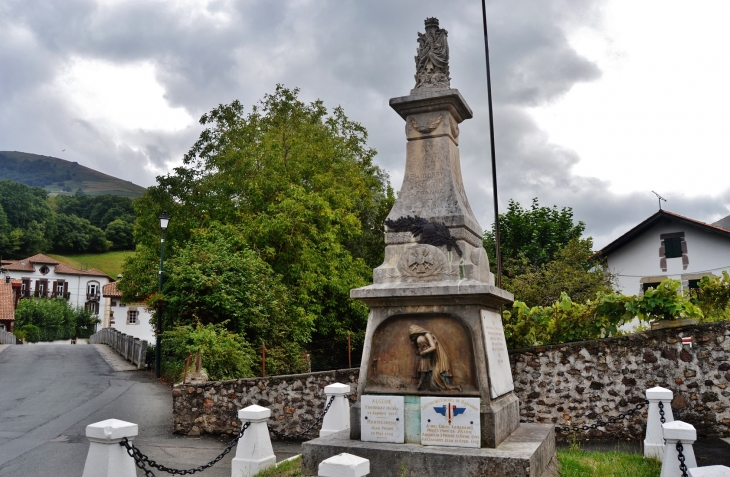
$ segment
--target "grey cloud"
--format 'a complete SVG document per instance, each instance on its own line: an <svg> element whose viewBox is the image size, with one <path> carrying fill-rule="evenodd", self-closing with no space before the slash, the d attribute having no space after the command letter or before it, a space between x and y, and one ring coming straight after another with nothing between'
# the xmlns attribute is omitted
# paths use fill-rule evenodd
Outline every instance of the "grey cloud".
<svg viewBox="0 0 730 477"><path fill-rule="evenodd" d="M57 4L36 0L11 0L0 7L4 23L31 33L31 39L18 42L0 41L0 148L54 155L67 146L77 162L143 185L154 183L153 171L181 159L201 129L196 123L178 132L126 131L119 138L101 124L85 123L47 87L71 58L79 56L124 64L146 61L153 63L170 106L182 107L195 118L219 104L239 99L249 107L278 83L301 88L303 100L322 99L329 108L341 104L350 118L363 124L370 132L370 144L379 151L377 162L399 178L404 164L403 120L388 107L388 98L408 94L413 84L416 37L426 17L437 16L450 35L452 85L460 89L476 116L462 125L461 152L466 190L482 227L493 222L483 39L480 2L463 0L339 1L209 1L206 14L196 16L183 4L131 0L102 6L90 0L70 0ZM578 177L571 169L582 159L574 152L550 143L525 109L555 101L578 83L599 79L599 67L574 52L567 39L575 28L600 24L602 0L575 2L567 0L492 1L488 2L496 136L501 208L511 197L526 204L535 196L545 205L571 206L598 241L608 241L613 233L636 224L655 210L654 201L641 194L615 195L600 178ZM671 210L701 219L724 214L730 201L730 191L721 197L672 198ZM0 28L0 40L8 38L8 28Z"/></svg>

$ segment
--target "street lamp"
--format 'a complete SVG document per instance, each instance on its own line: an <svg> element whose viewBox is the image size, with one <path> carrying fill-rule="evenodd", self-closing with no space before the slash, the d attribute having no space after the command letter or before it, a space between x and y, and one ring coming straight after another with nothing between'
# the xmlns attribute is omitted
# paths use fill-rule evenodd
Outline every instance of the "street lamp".
<svg viewBox="0 0 730 477"><path fill-rule="evenodd" d="M161 297L162 293L164 261L164 240L165 234L169 221L169 216L164 210L160 216L161 242L160 263L159 268L157 320L156 338L155 355L155 377L160 379L161 345L162 321L162 309L163 307Z"/></svg>

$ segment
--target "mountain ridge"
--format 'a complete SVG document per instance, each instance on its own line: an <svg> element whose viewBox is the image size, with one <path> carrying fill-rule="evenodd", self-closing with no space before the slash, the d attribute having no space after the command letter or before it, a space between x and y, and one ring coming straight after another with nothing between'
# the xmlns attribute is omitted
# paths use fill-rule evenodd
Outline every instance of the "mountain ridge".
<svg viewBox="0 0 730 477"><path fill-rule="evenodd" d="M128 181L100 172L74 162L54 157L16 151L0 151L0 180L10 180L32 186L42 187L51 195L71 195L80 190L87 195L98 195L107 194L135 198L139 197L145 192L145 188Z"/></svg>

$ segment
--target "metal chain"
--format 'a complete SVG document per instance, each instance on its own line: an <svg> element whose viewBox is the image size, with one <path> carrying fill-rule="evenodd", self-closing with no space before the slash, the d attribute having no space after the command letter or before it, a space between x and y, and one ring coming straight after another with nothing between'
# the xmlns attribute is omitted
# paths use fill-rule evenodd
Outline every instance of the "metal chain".
<svg viewBox="0 0 730 477"><path fill-rule="evenodd" d="M660 420L662 424L666 423L664 407L662 400L661 402L660 400L658 404L660 416Z"/></svg>
<svg viewBox="0 0 730 477"><path fill-rule="evenodd" d="M557 426L555 428L556 432L568 432L577 430L581 430L585 431L598 428L599 427L604 427L609 424L621 421L627 417L632 415L647 405L649 401L645 401L638 404L632 409L626 411L613 418L609 418L606 422L600 420L591 425L587 425L567 426L563 427Z"/></svg>
<svg viewBox="0 0 730 477"><path fill-rule="evenodd" d="M270 432L280 439L297 439L303 437L311 431L322 422L324 417L328 411L333 402L334 402L335 396L332 396L329 400L322 413L308 428L296 434L286 434L278 431L274 429L270 426L268 428Z"/></svg>
<svg viewBox="0 0 730 477"><path fill-rule="evenodd" d="M680 463L679 467L681 472L682 472L681 477L688 477L687 471L688 469L686 465L685 464L685 457L683 453L683 446L681 442L682 441L678 441L676 445L676 447L678 455L678 459Z"/></svg>
<svg viewBox="0 0 730 477"><path fill-rule="evenodd" d="M144 472L146 477L155 477L155 475L147 466L154 468L160 471L175 475L183 475L194 474L211 467L218 462L232 450L244 434L245 430L250 426L251 422L246 422L242 427L239 433L218 456L206 464L193 469L184 470L169 468L163 465L157 463L144 454L126 438L123 438L120 445L126 448L127 452L135 461L136 466Z"/></svg>

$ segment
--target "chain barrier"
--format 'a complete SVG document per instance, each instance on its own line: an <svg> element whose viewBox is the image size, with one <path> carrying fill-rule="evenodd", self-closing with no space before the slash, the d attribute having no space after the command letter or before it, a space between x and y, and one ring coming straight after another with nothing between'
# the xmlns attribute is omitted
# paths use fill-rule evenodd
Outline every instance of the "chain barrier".
<svg viewBox="0 0 730 477"><path fill-rule="evenodd" d="M192 469L173 469L157 463L144 454L125 437L119 444L126 448L127 452L135 461L136 466L144 472L146 477L155 477L155 475L147 466L154 468L160 471L175 475L182 475L195 474L211 467L222 459L233 449L244 434L245 430L250 426L251 422L246 422L242 427L239 433L218 456L206 464Z"/></svg>
<svg viewBox="0 0 730 477"><path fill-rule="evenodd" d="M560 427L559 425L555 427L556 432L569 432L579 430L588 431L586 430L596 429L599 427L604 427L609 424L624 420L627 417L632 415L646 406L650 401L645 401L636 405L635 408L627 410L617 416L604 421L599 420L595 423L591 425L581 425Z"/></svg>
<svg viewBox="0 0 730 477"><path fill-rule="evenodd" d="M275 436L280 439L297 439L303 437L313 430L317 426L322 423L324 417L328 411L333 402L334 402L335 396L331 396L329 400L322 413L308 428L296 434L286 434L281 432L274 429L270 426L268 426L268 430Z"/></svg>
<svg viewBox="0 0 730 477"><path fill-rule="evenodd" d="M666 422L665 415L664 406L662 401L659 401L658 406L659 407L660 419L661 424L665 424Z"/></svg>
<svg viewBox="0 0 730 477"><path fill-rule="evenodd" d="M224 457L235 447L247 428L250 426L251 422L246 422L242 427L239 433L218 456L206 464L192 469L173 469L157 463L144 454L126 438L123 438L120 444L134 460L137 467L145 473L145 477L156 477L149 467L174 475L183 475L194 474L210 468ZM324 417L334 401L335 396L331 396L320 416L306 429L296 434L286 434L278 431L269 426L267 429L279 439L295 439L303 437L313 430L316 427L322 423ZM353 402L351 397L347 396L348 400Z"/></svg>
<svg viewBox="0 0 730 477"><path fill-rule="evenodd" d="M686 465L685 464L685 457L683 453L683 446L680 440L678 443L677 441L676 447L678 455L678 459L680 463L679 467L681 472L682 472L681 477L688 477L687 471L688 469Z"/></svg>

